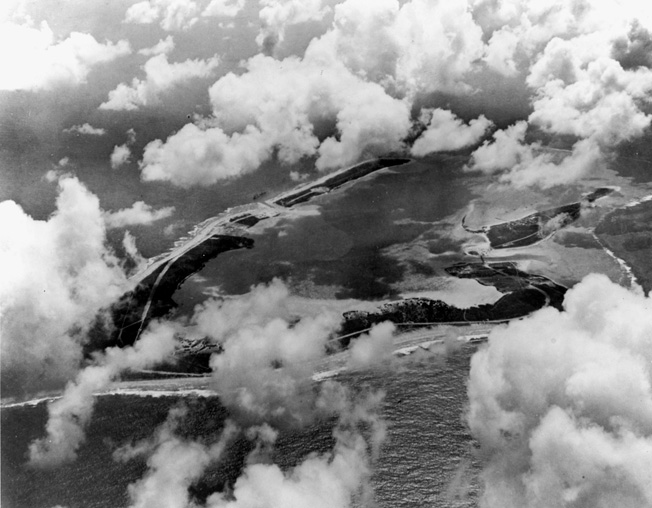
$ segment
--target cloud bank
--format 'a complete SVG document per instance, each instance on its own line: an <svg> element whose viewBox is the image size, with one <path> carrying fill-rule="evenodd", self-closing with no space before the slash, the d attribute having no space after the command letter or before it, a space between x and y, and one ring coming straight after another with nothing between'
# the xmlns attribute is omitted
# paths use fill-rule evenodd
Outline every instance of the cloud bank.
<svg viewBox="0 0 652 508"><path fill-rule="evenodd" d="M468 390L470 405L468 420L472 434L479 441L485 468L483 473L484 489L481 507L605 507L609 506L642 507L652 504L652 348L652 303L650 299L612 283L603 275L590 275L567 293L563 313L549 307L525 319L496 330L490 336L488 346L473 356Z"/></svg>
<svg viewBox="0 0 652 508"><path fill-rule="evenodd" d="M264 52L246 60L243 71L222 76L209 90L214 115L187 125L164 140L155 140L147 146L140 164L143 180L164 180L183 187L214 184L255 170L265 161L276 156L281 163L292 164L304 157L314 157L319 171L341 167L378 154L409 151L415 158L443 150L459 150L481 142L492 123L483 110L502 101L505 109L511 108L511 95L493 93L513 86L530 98L531 109L519 121L497 132L473 154L468 169L498 173L500 181L513 185L550 187L575 181L602 167L607 154L620 143L640 136L649 129L651 118L646 105L652 85L652 73L644 56L645 41L651 40L644 8L633 3L623 7L612 1L596 3L559 1L543 6L536 2L469 0L439 1L411 0L407 2L347 0L329 8L318 1L300 4L290 1L265 0L259 13L264 26L257 39ZM288 26L308 21L321 21L332 11L332 21L323 34L312 38L302 55L274 58ZM440 97L473 97L462 122L453 110L421 105ZM571 136L571 155L565 158L541 153L541 144L563 136ZM411 148L405 142L418 124L427 125Z"/></svg>
<svg viewBox="0 0 652 508"><path fill-rule="evenodd" d="M2 395L26 393L62 384L75 374L81 358L81 346L86 340L86 334L99 310L121 296L130 286L118 260L106 245L106 227L98 199L74 177L64 176L59 179L59 195L56 202L56 210L47 221L34 220L12 201L0 202L0 222L4 240L0 247L0 265L2 269L2 283L0 287L0 309L2 360Z"/></svg>

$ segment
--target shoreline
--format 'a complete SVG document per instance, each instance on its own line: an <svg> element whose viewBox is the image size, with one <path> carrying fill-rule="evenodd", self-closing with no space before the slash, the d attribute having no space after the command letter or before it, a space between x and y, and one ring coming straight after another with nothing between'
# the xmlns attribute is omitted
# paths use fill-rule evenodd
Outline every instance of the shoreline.
<svg viewBox="0 0 652 508"><path fill-rule="evenodd" d="M92 394L96 397L113 396L166 397L219 397L218 393L209 388L211 376L210 374L199 376L180 376L163 379L134 381L117 381L105 390ZM395 335L392 356L399 357L408 356L420 350L433 353L430 346L444 346L448 337L452 336L450 328L455 325L437 324L425 330L409 330ZM318 383L349 370L346 365L350 353L348 349L328 356L318 361L310 377L313 382ZM469 330L463 330L470 333L456 334L455 340L461 344L473 344L484 341L497 324L477 323L465 323ZM0 401L0 410L24 407L35 407L44 403L50 403L62 398L61 392L54 394L39 396L33 399L22 401Z"/></svg>

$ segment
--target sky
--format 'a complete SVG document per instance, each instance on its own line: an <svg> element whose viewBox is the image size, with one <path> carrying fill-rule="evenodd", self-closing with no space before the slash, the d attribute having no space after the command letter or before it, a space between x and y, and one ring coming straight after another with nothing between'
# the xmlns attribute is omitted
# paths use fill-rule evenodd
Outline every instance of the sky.
<svg viewBox="0 0 652 508"><path fill-rule="evenodd" d="M379 394L354 395L335 383L314 394L306 386L306 362L320 360L327 335L337 327L337 316L326 313L292 324L286 306L288 291L280 282L258 287L227 305L211 299L198 307L189 322L157 322L132 348L106 350L88 364L81 353L97 315L130 288L129 269L167 247L193 225L264 190L273 192L371 157L399 153L417 159L452 150L469 154L461 173L488 175L492 183L517 190L537 189L555 192L602 178L616 155L651 159L652 4L635 0L156 0L79 1L5 0L0 7L0 300L3 393L35 394L40 390L67 386L63 402L50 406L47 436L30 447L30 461L51 466L75 458L93 409L92 392L108 384L126 367L145 368L168 356L179 333L202 334L225 346L225 355L213 358L213 383L225 392L222 402L233 412L233 423L214 444L182 442L173 431L184 410L176 411L138 453L148 453L150 470L129 492L134 506L153 506L163 484L173 507L189 506L188 489L236 432L248 432L263 451L274 445L274 426L304 425L323 414L338 416L331 455L307 458L291 475L254 456L230 499L216 492L206 506L259 506L261 484L273 485L268 506L345 506L368 501L374 449L384 437ZM652 443L649 299L593 275L573 289L564 313L548 310L499 332L473 361L469 385L469 426L487 461L484 507L608 506L617 498L623 507L652 505ZM382 324L361 341L350 360L358 367L386 361L392 328ZM518 337L539 338L545 322L551 335L571 337L563 351L550 347L535 357L518 344ZM599 318L588 295L603 294L595 306L628 305L600 329L587 316ZM196 468L166 485L171 460L184 460ZM535 394L519 392L534 370L545 373ZM614 381L601 393L588 388L602 373ZM373 426L372 437L355 431L360 421ZM563 432L567 446L552 443L555 432ZM543 366L563 360L563 368L547 370ZM619 368L604 358L623 357ZM283 369L270 368L270 361L281 361ZM258 368L241 370L251 360ZM568 453L578 466L568 466Z"/></svg>

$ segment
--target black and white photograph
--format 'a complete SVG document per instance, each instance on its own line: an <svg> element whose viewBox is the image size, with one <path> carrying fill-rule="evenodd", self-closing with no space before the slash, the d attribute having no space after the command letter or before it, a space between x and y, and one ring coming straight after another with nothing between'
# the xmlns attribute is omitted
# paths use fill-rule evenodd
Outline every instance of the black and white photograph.
<svg viewBox="0 0 652 508"><path fill-rule="evenodd" d="M5 508L652 508L652 3L645 0L0 0L0 505Z"/></svg>

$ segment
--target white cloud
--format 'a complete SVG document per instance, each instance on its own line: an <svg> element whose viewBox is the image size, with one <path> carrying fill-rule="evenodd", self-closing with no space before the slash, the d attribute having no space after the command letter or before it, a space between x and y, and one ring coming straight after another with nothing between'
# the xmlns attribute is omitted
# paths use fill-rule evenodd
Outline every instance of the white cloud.
<svg viewBox="0 0 652 508"><path fill-rule="evenodd" d="M137 201L129 208L122 209L116 212L104 212L104 218L108 228L114 228L123 227L131 225L148 225L155 221L170 217L175 211L175 207L166 207L155 210L149 205L142 201Z"/></svg>
<svg viewBox="0 0 652 508"><path fill-rule="evenodd" d="M219 437L211 444L186 440L176 435L176 429L187 411L183 408L172 408L166 422L157 430L153 437L131 446L122 447L114 456L117 460L126 461L143 454L147 456L148 469L144 477L128 487L132 508L151 506L187 507L190 501L189 487L199 479L209 464L225 459L225 455L234 439L242 435L256 444L245 460L246 466L229 492L215 492L206 499L206 508L235 508L261 506L292 508L309 506L318 508L336 506L342 507L367 506L372 499L371 468L386 434L385 423L377 416L383 395L377 393L354 397L340 385L325 382L323 391L331 391L330 398L337 399L339 420L333 432L335 445L332 451L319 454L310 454L294 467L282 469L271 462L278 432L267 423L241 430L228 419ZM363 426L366 432L359 432Z"/></svg>
<svg viewBox="0 0 652 508"><path fill-rule="evenodd" d="M413 0L401 6L393 0L372 3L349 0L336 6L333 26L324 36L312 40L302 58L294 57L278 60L260 55L248 59L245 73L228 73L209 89L215 117L203 123L202 127L187 125L166 141L158 140L147 146L141 165L144 180L162 179L182 186L207 185L251 171L274 153L284 163L296 163L301 157L317 156L316 168L325 170L357 162L362 158L404 149L403 142L411 127L410 108L415 94L437 91L460 93L471 89L461 81L482 55L481 29L474 23L466 4L459 1L433 6L422 0ZM270 27L321 18L325 11L321 2L303 3L271 1L264 4L261 14ZM334 133L316 132L319 127L335 123ZM431 20L426 31L421 24L423 19ZM469 134L484 124L475 122Z"/></svg>
<svg viewBox="0 0 652 508"><path fill-rule="evenodd" d="M207 6L202 13L202 16L230 17L234 17L244 8L245 0L212 0Z"/></svg>
<svg viewBox="0 0 652 508"><path fill-rule="evenodd" d="M527 74L525 83L529 88L533 110L527 122L553 135L575 136L573 155L554 165L549 156L535 156L536 145L529 146L514 139L507 148L508 139L503 136L502 143L484 146L474 154L473 167L487 171L508 167L509 173L500 179L520 185L537 185L546 186L568 183L590 173L591 163L597 168L602 167L603 155L620 143L641 136L650 126L652 119L646 106L652 85L652 71L649 67L632 65L624 68L620 61L645 63L640 50L648 39L649 15L649 7L608 1L595 3L558 1L544 4L539 2L503 2L497 7L487 1L480 1L477 8L485 33L491 35L485 54L485 60L489 67L505 75Z"/></svg>
<svg viewBox="0 0 652 508"><path fill-rule="evenodd" d="M133 110L143 106L159 105L162 95L174 87L182 85L192 79L209 76L219 64L219 58L215 56L206 60L197 59L193 60L189 59L178 63L169 63L166 54L158 54L147 61L143 67L145 72L145 79L133 78L131 85L122 82L113 90L109 92L109 99L100 105L100 109L117 110Z"/></svg>
<svg viewBox="0 0 652 508"><path fill-rule="evenodd" d="M530 186L538 186L542 188L549 188L554 186L568 184L579 180L602 168L604 164L602 151L598 145L590 139L577 141L572 148L571 154L566 156L558 163L554 154L544 152L514 166L508 172L501 175L500 180L509 183L518 188Z"/></svg>
<svg viewBox="0 0 652 508"><path fill-rule="evenodd" d="M414 143L411 149L412 155L419 157L438 151L457 150L477 143L484 135L487 129L494 124L482 115L476 119L471 120L468 125L458 118L451 111L440 109L434 110L422 110L422 116L421 121L427 128Z"/></svg>
<svg viewBox="0 0 652 508"><path fill-rule="evenodd" d="M493 141L486 141L472 153L468 169L473 170L479 170L486 173L492 173L498 170L508 169L513 167L522 161L532 159L532 149L523 143L528 125L526 121L519 121L505 129L496 131L493 135Z"/></svg>
<svg viewBox="0 0 652 508"><path fill-rule="evenodd" d="M165 39L161 39L158 43L151 47L142 49L138 51L139 54L147 56L152 56L162 54L168 54L175 48L175 44L172 35L168 35Z"/></svg>
<svg viewBox="0 0 652 508"><path fill-rule="evenodd" d="M211 128L203 130L192 124L187 124L179 131L168 138L164 144L160 139L150 142L145 148L141 164L142 177L144 181L163 180L185 188L195 185L209 185L223 179L235 177L258 168L260 164L270 156L272 148L257 129L249 128L241 134L237 133L230 137L218 128Z"/></svg>
<svg viewBox="0 0 652 508"><path fill-rule="evenodd" d="M355 369L361 369L371 367L390 360L394 349L394 335L396 328L393 323L388 321L373 326L368 334L364 334L354 340L350 348L350 355L347 363L347 367Z"/></svg>
<svg viewBox="0 0 652 508"><path fill-rule="evenodd" d="M266 48L269 53L276 45L284 40L286 28L292 25L302 23L309 21L319 21L330 11L330 7L322 5L322 0L260 0L261 8L259 12L259 16L262 26L260 31L256 38L258 45ZM213 0L213 4L221 0Z"/></svg>
<svg viewBox="0 0 652 508"><path fill-rule="evenodd" d="M328 313L302 319L291 325L287 307L288 290L281 282L275 281L270 285L253 288L249 294L234 300L209 300L197 308L193 320L197 327L196 333L200 336L205 336L222 346L224 352L211 356L212 382L221 399L237 420L249 424L268 422L287 425L300 425L312 420L319 411L312 388L312 363L323 358L326 353L326 342L331 334L340 326L340 316Z"/></svg>
<svg viewBox="0 0 652 508"><path fill-rule="evenodd" d="M548 44L541 57L532 67L527 80L528 85L536 89L533 112L528 121L556 134L570 134L582 138L592 138L604 145L609 146L640 136L652 121L652 116L643 111L640 101L647 99L652 88L652 70L645 68L625 71L617 61L600 53L611 53L611 47L601 51L599 43L594 37L586 37L581 40L565 41L554 39Z"/></svg>
<svg viewBox="0 0 652 508"><path fill-rule="evenodd" d="M116 169L130 161L131 154L131 150L127 144L113 146L114 147L113 151L110 156L111 168Z"/></svg>
<svg viewBox="0 0 652 508"><path fill-rule="evenodd" d="M401 5L395 0L381 0L371 3L364 0L348 0L335 6L333 28L319 39L313 40L308 51L325 54L333 54L354 72L365 75L368 79L383 84L389 91L410 96L420 93L439 91L455 94L465 93L471 89L463 79L483 54L482 31L472 18L471 12L465 0L430 2L426 0L412 0Z"/></svg>
<svg viewBox="0 0 652 508"><path fill-rule="evenodd" d="M645 67L623 66L619 61L641 61L648 23L633 25L631 7L621 8L609 0L599 3L557 1L545 5L535 1L453 0L449 1L346 0L333 6L333 22L324 34L310 41L303 56L279 60L261 55L248 59L243 70L223 76L209 89L214 116L187 126L167 139L151 142L141 163L144 180L164 179L181 186L208 185L255 170L262 162L275 155L283 163L294 163L303 157L316 157L318 169L325 170L356 162L362 158L405 149L403 142L410 130L412 107L435 93L446 95L475 94L469 101L477 111L477 119L466 125L438 110L431 118L429 128L411 149L418 157L431 151L457 149L478 142L490 124L483 114L482 94L493 102L504 100L506 109L512 108L512 94L491 93L492 89L511 88L524 100L529 94L534 111L515 125L494 135L495 143L486 143L475 152L469 167L487 172L509 172L500 179L520 185L557 185L585 175L591 160L597 161L618 143L639 136L649 128L652 118L644 107L652 87L652 71ZM320 0L299 5L295 1L263 0L260 17L266 23L258 39L270 53L289 24L322 19L328 8ZM553 136L574 135L574 155L560 166L550 157L539 154L539 144L526 144L524 135L529 125ZM135 107L139 82L112 92L124 107ZM546 172L540 179L533 175L539 170ZM194 164L183 164L187 156Z"/></svg>
<svg viewBox="0 0 652 508"><path fill-rule="evenodd" d="M94 127L88 123L85 123L81 125L75 125L69 128L63 130L64 133L75 133L87 135L97 136L101 136L106 134L106 130L102 128L98 128Z"/></svg>
<svg viewBox="0 0 652 508"><path fill-rule="evenodd" d="M237 479L230 498L221 493L212 494L207 501L207 508L243 508L255 506L263 506L291 508L299 508L308 506L316 508L347 507L357 506L356 500L363 499L370 489L368 484L371 473L366 443L360 434L349 432L336 433L336 443L333 452L309 457L288 472L284 472L280 467L274 464L256 464L248 465L241 476Z"/></svg>
<svg viewBox="0 0 652 508"><path fill-rule="evenodd" d="M139 2L130 6L126 13L124 23L150 24L158 22L163 29L167 31L173 31L188 30L198 21L200 12L200 7L198 3L192 0L153 0Z"/></svg>
<svg viewBox="0 0 652 508"><path fill-rule="evenodd" d="M482 505L488 507L609 506L641 507L651 505L652 440L649 430L652 424L652 351L649 344L652 333L652 300L623 288L601 275L590 275L567 293L563 312L548 308L492 332L488 346L473 356L468 391L470 400L469 423L473 436L479 441L484 462Z"/></svg>
<svg viewBox="0 0 652 508"><path fill-rule="evenodd" d="M98 200L75 178L65 176L60 178L56 212L46 221L33 220L13 201L0 202L0 222L3 238L0 248L1 267L0 302L2 381L3 394L28 393L60 385L76 372L81 356L81 345L87 341L86 333L98 312L123 294L130 286L116 258L105 245L105 226Z"/></svg>
<svg viewBox="0 0 652 508"><path fill-rule="evenodd" d="M494 133L492 142L486 141L472 153L469 165L464 170L479 170L486 173L502 171L499 180L519 188L534 186L545 188L567 184L578 180L603 167L603 152L598 144L590 138L577 141L568 154L545 151L538 142L530 145L524 143L527 126L527 122L521 121L503 130Z"/></svg>
<svg viewBox="0 0 652 508"><path fill-rule="evenodd" d="M85 442L85 429L92 417L95 401L94 394L105 387L122 372L131 369L143 369L156 365L169 357L173 353L176 343L174 326L156 323L147 329L138 341L132 346L122 348L118 347L109 348L103 354L96 357L95 364L84 368L77 376L74 382L68 383L62 397L48 405L48 421L46 425L47 436L31 443L29 448L30 464L40 466L52 466L75 460L78 448Z"/></svg>
<svg viewBox="0 0 652 508"><path fill-rule="evenodd" d="M354 75L339 63L291 57L281 61L260 55L249 60L246 73L239 76L229 72L209 89L215 117L211 123L216 126L202 128L190 123L163 142L157 139L146 147L141 167L144 180L169 180L180 186L207 185L254 170L278 148L278 157L282 162L293 163L305 156L319 155L317 168L326 169L356 162L360 157L402 149L402 140L410 130L409 104L386 95L380 85L367 82ZM339 134L320 141L314 133L314 123L335 119Z"/></svg>
<svg viewBox="0 0 652 508"><path fill-rule="evenodd" d="M131 52L129 43L125 41L100 43L92 35L77 32L73 32L64 40L56 42L52 31L44 21L39 28L7 22L0 24L0 66L3 70L0 76L0 90L34 90L51 88L58 85L76 85L85 82L89 72L96 65L114 60Z"/></svg>
<svg viewBox="0 0 652 508"><path fill-rule="evenodd" d="M131 269L131 273L136 273L142 269L144 269L147 263L147 259L140 253L136 245L136 239L129 231L125 231L123 238L122 245L127 256L133 262L134 268Z"/></svg>
<svg viewBox="0 0 652 508"><path fill-rule="evenodd" d="M226 448L237 435L237 428L228 420L219 440L210 446L180 438L174 434L176 424L175 419L181 420L185 415L172 410L167 422L158 430L154 443L145 443L144 450L139 450L139 455L146 452L150 454L147 460L148 470L144 477L127 487L132 502L131 507L136 508L152 506L166 506L172 508L191 506L188 488L199 479L209 464L222 458Z"/></svg>

